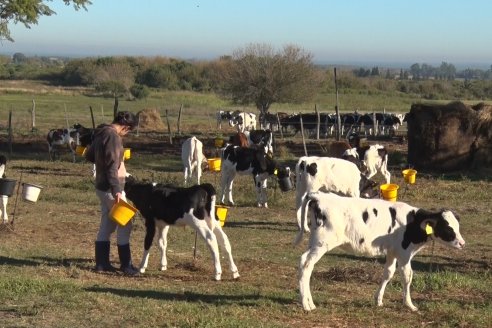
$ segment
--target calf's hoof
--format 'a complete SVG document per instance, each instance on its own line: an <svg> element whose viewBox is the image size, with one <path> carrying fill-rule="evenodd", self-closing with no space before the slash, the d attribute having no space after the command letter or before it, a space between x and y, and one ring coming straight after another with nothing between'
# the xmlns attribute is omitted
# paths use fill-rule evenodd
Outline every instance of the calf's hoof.
<svg viewBox="0 0 492 328"><path fill-rule="evenodd" d="M239 272L237 271L235 272L233 272L233 279L238 279L240 276Z"/></svg>

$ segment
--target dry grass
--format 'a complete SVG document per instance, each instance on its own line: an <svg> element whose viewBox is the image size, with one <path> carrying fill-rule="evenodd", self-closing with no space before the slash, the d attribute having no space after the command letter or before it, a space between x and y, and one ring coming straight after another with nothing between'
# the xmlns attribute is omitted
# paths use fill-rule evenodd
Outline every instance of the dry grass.
<svg viewBox="0 0 492 328"><path fill-rule="evenodd" d="M269 189L269 209L254 208L254 191L250 177L241 177L235 182L234 193L238 205L230 209L225 229L231 241L236 262L242 275L240 281L233 281L223 258L223 282L213 282L210 254L200 239L197 244L197 259L192 259L195 234L190 228L172 228L169 238L169 269L165 272L158 272L158 249L153 248L147 273L139 278L127 278L117 274L97 274L93 272L93 243L98 226L98 206L90 176L90 165L83 163L70 163L67 156L57 163L40 160L12 160L7 171L9 177L35 183L45 186L37 204L19 201L16 208L14 231L2 225L0 251L0 325L22 327L192 326L245 327L394 327L396 322L401 326L486 327L490 321L492 237L490 200L492 196L491 182L463 175L439 176L418 172L416 184L405 190L400 172L393 172L394 181L402 186L399 197L421 207L448 207L458 211L462 219L462 232L467 242L467 249L461 252L438 247L424 251L412 262L415 272L412 295L421 312L411 314L401 303L401 288L398 276L388 288L383 309L374 307L371 299L381 275L381 260L354 255L337 250L325 256L316 266L312 279L312 290L317 309L310 313L305 313L298 302L297 263L306 243L300 248L292 248L291 243L296 233L293 192L283 193L275 189ZM138 149L132 149L132 159L128 161L128 169L139 177L174 183L182 181L178 159L140 153ZM144 234L144 224L137 218L132 239L134 260L139 263ZM219 175L206 172L203 180L217 185ZM141 169L141 163L151 163L160 170ZM9 213L12 219L15 202L14 196L9 203ZM117 265L117 252L112 248L112 261Z"/></svg>

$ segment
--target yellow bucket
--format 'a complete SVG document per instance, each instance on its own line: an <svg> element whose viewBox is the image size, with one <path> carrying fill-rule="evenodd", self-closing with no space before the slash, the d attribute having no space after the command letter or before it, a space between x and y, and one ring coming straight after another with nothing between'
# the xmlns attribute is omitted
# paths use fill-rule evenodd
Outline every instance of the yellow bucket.
<svg viewBox="0 0 492 328"><path fill-rule="evenodd" d="M222 147L224 143L224 140L221 138L216 138L214 141L215 147L218 148Z"/></svg>
<svg viewBox="0 0 492 328"><path fill-rule="evenodd" d="M210 158L208 159L207 159L210 171L216 171L216 172L220 171L221 165L221 159L219 158Z"/></svg>
<svg viewBox="0 0 492 328"><path fill-rule="evenodd" d="M120 200L119 202L114 204L110 212L110 217L115 221L122 226L125 226L133 217L137 211L138 210L124 200Z"/></svg>
<svg viewBox="0 0 492 328"><path fill-rule="evenodd" d="M78 145L75 150L76 154L81 155L79 156L84 156L85 153L87 148L83 146Z"/></svg>
<svg viewBox="0 0 492 328"><path fill-rule="evenodd" d="M383 184L379 186L382 194L383 199L390 201L396 201L397 197L397 191L399 188L399 186L395 184Z"/></svg>
<svg viewBox="0 0 492 328"><path fill-rule="evenodd" d="M216 208L216 216L219 220L219 223L221 227L223 227L225 223L226 217L227 217L228 207L220 205L217 205Z"/></svg>
<svg viewBox="0 0 492 328"><path fill-rule="evenodd" d="M416 177L417 171L412 169L406 169L402 171L405 183L410 184L414 184L416 180Z"/></svg>
<svg viewBox="0 0 492 328"><path fill-rule="evenodd" d="M124 148L124 160L127 160L131 158L131 149L129 148Z"/></svg>

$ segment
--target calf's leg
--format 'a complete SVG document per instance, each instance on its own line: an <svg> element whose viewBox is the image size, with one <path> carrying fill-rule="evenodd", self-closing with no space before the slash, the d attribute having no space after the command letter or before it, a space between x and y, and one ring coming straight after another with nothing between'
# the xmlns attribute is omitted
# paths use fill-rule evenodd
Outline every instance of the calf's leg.
<svg viewBox="0 0 492 328"><path fill-rule="evenodd" d="M320 245L314 245L309 248L301 257L299 269L299 280L298 278L301 301L304 310L309 311L313 310L317 307L314 304L310 290L310 278L315 265L319 260L329 249L326 245L322 244Z"/></svg>
<svg viewBox="0 0 492 328"><path fill-rule="evenodd" d="M208 226L205 220L201 220L195 217L190 213L186 213L184 219L185 222L196 230L198 234L202 237L210 250L213 259L215 270L215 274L214 279L217 281L221 280L221 275L222 273L217 239L214 233Z"/></svg>
<svg viewBox="0 0 492 328"><path fill-rule="evenodd" d="M403 292L403 303L413 311L417 311L418 309L412 302L410 294L410 286L412 281L413 275L413 271L411 267L410 261L407 262L402 264L402 265L400 269L404 285Z"/></svg>
<svg viewBox="0 0 492 328"><path fill-rule="evenodd" d="M154 238L155 232L155 223L154 219L149 219L145 218L146 232L144 240L144 250L141 262L139 266L139 269L140 273L144 273L146 270L148 264L149 252L151 246Z"/></svg>
<svg viewBox="0 0 492 328"><path fill-rule="evenodd" d="M4 195L1 195L0 198L1 205L1 209L2 213L1 214L3 221L3 223L8 223L7 205L8 201L8 196Z"/></svg>
<svg viewBox="0 0 492 328"><path fill-rule="evenodd" d="M164 226L159 228L161 233L158 242L161 253L161 271L163 271L167 270L167 254L166 256L167 248L167 237L170 226L168 225L164 225Z"/></svg>
<svg viewBox="0 0 492 328"><path fill-rule="evenodd" d="M396 268L396 258L392 255L388 254L386 258L386 261L383 274L383 280L380 285L375 295L375 301L377 306L382 306L383 304L383 297L385 289L387 284L392 278L395 272Z"/></svg>
<svg viewBox="0 0 492 328"><path fill-rule="evenodd" d="M230 267L230 269L233 275L233 279L237 279L240 277L237 266L235 265L232 254L232 250L228 237L222 229L219 224L216 224L213 230L214 233L217 239L219 245L221 246L222 250L226 252L229 261Z"/></svg>

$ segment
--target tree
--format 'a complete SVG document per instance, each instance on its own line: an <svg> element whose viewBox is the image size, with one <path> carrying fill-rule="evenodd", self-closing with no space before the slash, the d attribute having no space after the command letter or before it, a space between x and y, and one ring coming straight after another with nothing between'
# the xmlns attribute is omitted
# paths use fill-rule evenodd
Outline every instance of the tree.
<svg viewBox="0 0 492 328"><path fill-rule="evenodd" d="M418 63L415 63L410 67L410 71L413 77L413 80L420 80L421 70L420 65Z"/></svg>
<svg viewBox="0 0 492 328"><path fill-rule="evenodd" d="M266 113L272 104L282 102L300 103L311 99L316 93L321 84L321 79L312 62L312 55L293 45L287 45L281 51L275 52L271 46L264 44L251 44L245 48L234 51L232 57L224 59L225 63L223 91L224 95L231 97L234 103L246 105L253 102L262 115Z"/></svg>
<svg viewBox="0 0 492 328"><path fill-rule="evenodd" d="M0 3L0 40L5 39L13 42L14 41L10 34L9 23L23 23L26 28L30 28L34 24L38 24L38 19L42 16L49 16L56 14L46 3L51 0L2 0ZM72 4L75 10L82 9L87 10L86 6L91 4L91 0L62 0L67 6Z"/></svg>
<svg viewBox="0 0 492 328"><path fill-rule="evenodd" d="M15 53L14 53L12 58L14 63L19 64L27 61L27 58L23 53L17 52Z"/></svg>

